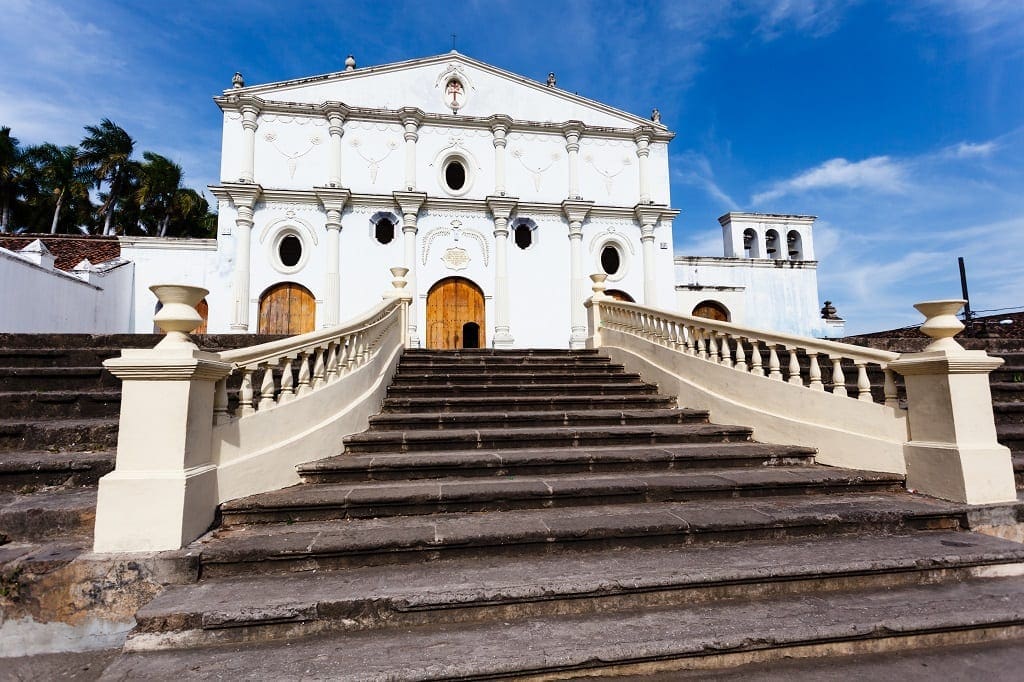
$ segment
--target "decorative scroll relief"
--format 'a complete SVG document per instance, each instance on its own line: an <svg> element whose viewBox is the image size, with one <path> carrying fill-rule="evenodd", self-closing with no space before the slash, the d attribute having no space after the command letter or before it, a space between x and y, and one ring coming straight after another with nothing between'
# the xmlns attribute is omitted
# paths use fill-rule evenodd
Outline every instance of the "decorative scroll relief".
<svg viewBox="0 0 1024 682"><path fill-rule="evenodd" d="M588 164L599 174L603 177L606 191L610 194L612 191L615 178L624 170L632 164L632 162L629 157L624 157L618 170L612 171L601 168L594 161L594 157L590 154L584 155L584 161Z"/></svg>
<svg viewBox="0 0 1024 682"><path fill-rule="evenodd" d="M467 251L462 247L463 239L475 241L479 248L485 268L489 263L489 246L487 240L481 232L471 228L463 228L461 220L453 219L448 227L440 227L432 229L426 236L423 242L421 261L423 265L427 264L435 241L440 238L447 238L448 247L441 257L441 261L450 269L464 269L471 260ZM463 255L459 255L460 250Z"/></svg>
<svg viewBox="0 0 1024 682"><path fill-rule="evenodd" d="M325 120L319 117L304 116L300 115L276 114L260 114L259 121L260 124L267 123L296 124L302 126L310 125L319 128L326 128L327 124Z"/></svg>
<svg viewBox="0 0 1024 682"><path fill-rule="evenodd" d="M319 204L314 202L309 203L291 202L265 201L258 201L254 207L258 210L274 210L283 211L287 217L294 218L297 212L307 212L321 213L321 208Z"/></svg>
<svg viewBox="0 0 1024 682"><path fill-rule="evenodd" d="M517 159L527 172L531 174L536 191L540 191L542 187L543 175L549 169L560 160L561 156L560 152L553 152L547 165L539 165L529 164L524 158L525 155L521 148L514 148L512 151L512 156Z"/></svg>
<svg viewBox="0 0 1024 682"><path fill-rule="evenodd" d="M319 135L314 135L309 138L309 145L306 149L296 152L290 152L283 149L277 144L278 137L276 132L270 131L264 134L264 138L276 151L287 159L287 165L289 170L290 178L294 180L294 175L297 167L298 159L307 154L318 145L323 141Z"/></svg>
<svg viewBox="0 0 1024 682"><path fill-rule="evenodd" d="M393 139L389 139L386 143L387 151L378 157L369 156L363 152L363 143L359 138L355 138L350 143L357 153L367 164L367 168L370 176L371 184L375 184L377 178L381 163L389 157L399 146L397 142Z"/></svg>

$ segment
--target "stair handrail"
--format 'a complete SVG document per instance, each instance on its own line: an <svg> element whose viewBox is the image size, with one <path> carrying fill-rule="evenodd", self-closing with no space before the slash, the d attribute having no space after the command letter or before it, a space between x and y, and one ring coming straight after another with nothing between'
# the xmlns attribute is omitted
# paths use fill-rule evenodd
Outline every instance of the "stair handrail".
<svg viewBox="0 0 1024 682"><path fill-rule="evenodd" d="M888 365L899 358L901 354L833 341L806 337L738 325L733 323L685 315L672 311L595 296L593 303L600 306L599 317L603 325L737 370L823 391L830 389L833 394L847 396L846 377L842 365L843 360L852 361L857 373L855 399L872 401L868 365L878 365L884 376L884 402L888 407L898 408L898 396L894 372ZM818 356L824 356L831 361L831 382L824 381ZM798 351L803 351L810 359L805 373L798 359ZM780 349L789 354L784 367L779 355ZM760 353L762 346L768 353L768 363L764 363Z"/></svg>

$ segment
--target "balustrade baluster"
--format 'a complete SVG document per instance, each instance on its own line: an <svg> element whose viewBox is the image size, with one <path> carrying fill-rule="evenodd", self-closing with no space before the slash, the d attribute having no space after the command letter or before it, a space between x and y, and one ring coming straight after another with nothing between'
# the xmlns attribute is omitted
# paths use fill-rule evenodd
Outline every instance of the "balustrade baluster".
<svg viewBox="0 0 1024 682"><path fill-rule="evenodd" d="M757 339L750 339L751 349L751 356L750 373L759 376L765 376L762 364L761 347L761 342Z"/></svg>
<svg viewBox="0 0 1024 682"><path fill-rule="evenodd" d="M309 360L309 355L308 351L300 351L297 360L299 364L298 371L298 382L296 392L296 396L302 396L308 393L311 389L311 382Z"/></svg>
<svg viewBox="0 0 1024 682"><path fill-rule="evenodd" d="M325 361L326 370L325 381L328 383L332 382L338 377L338 343L334 341L331 341L328 346L326 362Z"/></svg>
<svg viewBox="0 0 1024 682"><path fill-rule="evenodd" d="M858 374L857 378L858 400L872 402L871 385L868 376L865 362L861 361L855 363Z"/></svg>
<svg viewBox="0 0 1024 682"><path fill-rule="evenodd" d="M730 342L732 339L730 335L726 334L719 334L721 341L719 348L720 348L720 364L727 367L731 368L733 367L732 350Z"/></svg>
<svg viewBox="0 0 1024 682"><path fill-rule="evenodd" d="M213 421L214 425L224 423L229 419L228 408L227 377L216 382L215 387L213 415Z"/></svg>
<svg viewBox="0 0 1024 682"><path fill-rule="evenodd" d="M258 407L261 411L271 409L276 404L275 393L274 365L268 363L264 363L260 365L263 369L262 381L260 387L260 394Z"/></svg>
<svg viewBox="0 0 1024 682"><path fill-rule="evenodd" d="M893 408L898 408L898 393L893 370L886 366L883 367L884 381L884 387L883 389L885 401L885 406Z"/></svg>
<svg viewBox="0 0 1024 682"><path fill-rule="evenodd" d="M788 374L788 383L803 386L803 380L800 373L800 367L797 355L798 349L795 347L787 347L789 355Z"/></svg>
<svg viewBox="0 0 1024 682"><path fill-rule="evenodd" d="M720 357L716 335L713 331L707 331L708 349L708 360L716 363L720 362L721 355Z"/></svg>
<svg viewBox="0 0 1024 682"><path fill-rule="evenodd" d="M313 366L313 374L311 384L311 388L316 389L325 383L325 349L318 346L315 350Z"/></svg>
<svg viewBox="0 0 1024 682"><path fill-rule="evenodd" d="M281 370L282 374L281 378L280 391L277 399L278 404L283 404L289 401L295 397L293 370L293 358L285 356L281 361Z"/></svg>
<svg viewBox="0 0 1024 682"><path fill-rule="evenodd" d="M734 368L742 372L748 372L748 366L746 360L746 356L745 349L743 344L744 338L739 336L735 338L735 359Z"/></svg>
<svg viewBox="0 0 1024 682"><path fill-rule="evenodd" d="M687 325L682 325L683 349L684 353L692 356L696 353L693 342L693 328Z"/></svg>
<svg viewBox="0 0 1024 682"><path fill-rule="evenodd" d="M845 383L845 376L841 364L841 358L833 357L831 355L833 363L832 380L832 393L836 395L847 396L847 391Z"/></svg>
<svg viewBox="0 0 1024 682"><path fill-rule="evenodd" d="M809 388L820 391L824 391L824 386L821 380L821 369L818 360L818 352L808 352L809 362Z"/></svg>
<svg viewBox="0 0 1024 682"><path fill-rule="evenodd" d="M780 363L777 351L777 346L773 343L767 343L769 350L769 378L772 379L781 381L783 377L780 368Z"/></svg>
<svg viewBox="0 0 1024 682"><path fill-rule="evenodd" d="M244 367L240 370L242 375L239 404L241 416L246 416L254 413L252 379L253 369Z"/></svg>

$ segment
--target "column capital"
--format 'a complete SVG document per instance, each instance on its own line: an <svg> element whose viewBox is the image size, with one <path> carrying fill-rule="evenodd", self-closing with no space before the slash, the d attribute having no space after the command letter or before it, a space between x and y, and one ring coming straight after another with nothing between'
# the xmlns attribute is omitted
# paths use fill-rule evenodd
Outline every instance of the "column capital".
<svg viewBox="0 0 1024 682"><path fill-rule="evenodd" d="M318 106L328 120L333 121L337 119L344 121L352 109L343 103L335 101L327 101Z"/></svg>
<svg viewBox="0 0 1024 682"><path fill-rule="evenodd" d="M414 107L403 107L397 111L404 128L404 139L407 141L416 141L418 138L418 129L422 122L425 116L424 112L418 108Z"/></svg>
<svg viewBox="0 0 1024 682"><path fill-rule="evenodd" d="M395 201L404 217L409 215L416 216L426 200L427 196L425 192L399 191L394 191L392 194Z"/></svg>
<svg viewBox="0 0 1024 682"><path fill-rule="evenodd" d="M233 205L237 208L246 208L252 210L263 191L262 186L257 183L232 183L224 182L218 189L230 199ZM211 188L212 191L216 197L218 193Z"/></svg>
<svg viewBox="0 0 1024 682"><path fill-rule="evenodd" d="M515 209L518 202L518 197L494 196L488 196L485 200L493 218L501 218L507 220Z"/></svg>
<svg viewBox="0 0 1024 682"><path fill-rule="evenodd" d="M580 121L571 120L562 124L560 128L566 141L566 149L573 152L579 150L579 141L582 135L584 124Z"/></svg>
<svg viewBox="0 0 1024 682"><path fill-rule="evenodd" d="M349 199L351 194L349 190L345 188L318 186L313 189L319 201L325 210L330 211L334 210L340 212Z"/></svg>
<svg viewBox="0 0 1024 682"><path fill-rule="evenodd" d="M646 127L641 126L633 130L633 139L638 147L638 153L642 150L647 153L649 144L656 131Z"/></svg>
<svg viewBox="0 0 1024 682"><path fill-rule="evenodd" d="M562 201L561 206L564 215L570 223L577 223L581 224L586 218L595 202L575 199L567 199Z"/></svg>
<svg viewBox="0 0 1024 682"><path fill-rule="evenodd" d="M676 214L668 210L667 206L662 204L644 203L639 203L634 206L634 214L642 227L655 225L663 216L670 216Z"/></svg>
<svg viewBox="0 0 1024 682"><path fill-rule="evenodd" d="M494 137L494 146L500 146L504 147L506 143L506 136L511 127L513 121L511 117L504 115L494 115L489 118L490 128Z"/></svg>

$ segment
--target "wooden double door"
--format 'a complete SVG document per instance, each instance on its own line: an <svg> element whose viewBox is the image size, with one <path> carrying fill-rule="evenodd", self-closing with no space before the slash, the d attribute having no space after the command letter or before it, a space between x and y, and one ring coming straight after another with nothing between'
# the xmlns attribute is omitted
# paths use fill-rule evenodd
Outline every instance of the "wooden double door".
<svg viewBox="0 0 1024 682"><path fill-rule="evenodd" d="M260 296L258 334L280 334L295 335L313 331L315 327L315 298L309 290L297 283L285 282L270 287Z"/></svg>
<svg viewBox="0 0 1024 682"><path fill-rule="evenodd" d="M429 290L427 298L427 349L442 349L481 348L486 347L485 332L485 313L483 292L477 285L467 279L459 277L451 277L439 281Z"/></svg>

